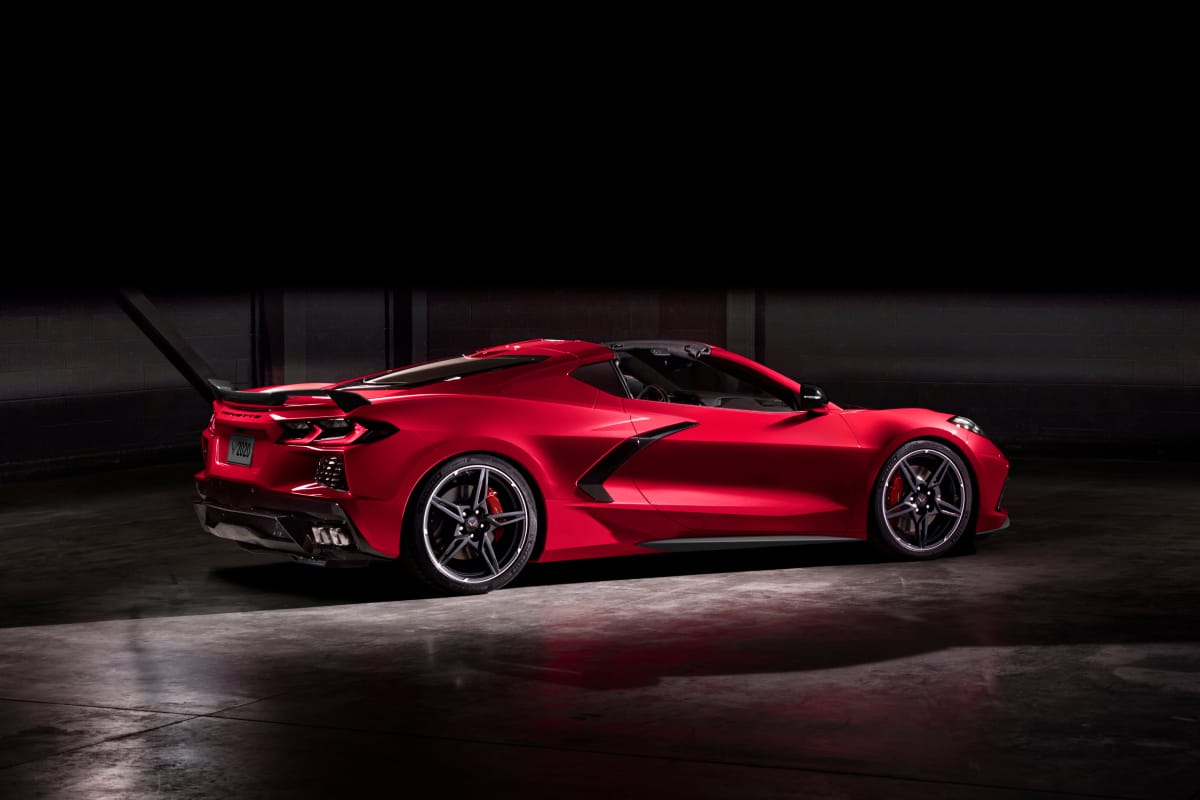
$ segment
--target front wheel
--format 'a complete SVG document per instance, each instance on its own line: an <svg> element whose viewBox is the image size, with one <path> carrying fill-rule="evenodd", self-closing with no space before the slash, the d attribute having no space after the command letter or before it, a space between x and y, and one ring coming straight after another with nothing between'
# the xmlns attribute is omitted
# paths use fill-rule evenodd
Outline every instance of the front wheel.
<svg viewBox="0 0 1200 800"><path fill-rule="evenodd" d="M915 440L902 445L886 462L877 479L872 495L872 511L878 543L885 553L912 559L929 559L945 554L962 538L970 523L973 491L970 474L961 456L948 446L934 440Z"/></svg>
<svg viewBox="0 0 1200 800"><path fill-rule="evenodd" d="M401 546L401 560L410 572L436 590L452 594L480 594L505 586L518 576L532 555L538 535L537 505L531 486L518 469L508 461L485 454L471 454L452 459L434 471L422 482Z"/></svg>

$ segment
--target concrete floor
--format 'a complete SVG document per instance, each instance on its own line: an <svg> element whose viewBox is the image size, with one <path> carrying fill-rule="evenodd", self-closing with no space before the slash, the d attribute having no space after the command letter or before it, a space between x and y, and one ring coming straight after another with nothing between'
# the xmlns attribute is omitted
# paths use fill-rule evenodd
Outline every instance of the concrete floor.
<svg viewBox="0 0 1200 800"><path fill-rule="evenodd" d="M633 558L536 566L512 587L478 598L432 598L412 592L391 568L322 570L246 553L201 533L190 508L190 463L0 486L0 798L298 798L382 789L392 796L583 797L802 798L1199 798L1200 782L1200 464L1016 459L1007 497L1014 527L979 544L976 553L928 563L885 563L857 544Z"/></svg>

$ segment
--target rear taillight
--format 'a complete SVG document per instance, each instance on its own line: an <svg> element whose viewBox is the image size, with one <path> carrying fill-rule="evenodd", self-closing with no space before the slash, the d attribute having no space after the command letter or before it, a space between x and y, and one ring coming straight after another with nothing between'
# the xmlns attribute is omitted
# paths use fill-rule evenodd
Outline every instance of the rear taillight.
<svg viewBox="0 0 1200 800"><path fill-rule="evenodd" d="M339 418L317 420L315 424L320 430L316 438L319 439L328 439L343 438L355 431L355 423L345 419Z"/></svg>
<svg viewBox="0 0 1200 800"><path fill-rule="evenodd" d="M334 445L339 446L365 443L378 440L397 432L397 428L389 423L372 420L351 420L343 418L323 418L308 420L280 420L279 424L282 432L278 441L285 444L318 445Z"/></svg>
<svg viewBox="0 0 1200 800"><path fill-rule="evenodd" d="M307 421L281 421L280 425L283 431L283 435L280 441L282 442L305 439L312 431L314 427L312 423Z"/></svg>

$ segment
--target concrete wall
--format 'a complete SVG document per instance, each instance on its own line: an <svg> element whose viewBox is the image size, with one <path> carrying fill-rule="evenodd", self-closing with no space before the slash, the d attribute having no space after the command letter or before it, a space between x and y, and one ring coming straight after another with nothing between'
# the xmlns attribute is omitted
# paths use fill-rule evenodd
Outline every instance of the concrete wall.
<svg viewBox="0 0 1200 800"><path fill-rule="evenodd" d="M762 293L765 357L771 365L794 377L822 385L836 402L869 406L926 406L974 417L995 440L1013 445L1048 445L1056 443L1154 445L1200 444L1200 299L1162 294L881 293L771 291Z"/></svg>
<svg viewBox="0 0 1200 800"><path fill-rule="evenodd" d="M24 471L128 460L193 446L210 413L209 407L132 322L110 294L28 293L0 300L0 476L19 464ZM249 296L235 293L198 296L181 293L160 293L150 299L218 375L245 382L250 377Z"/></svg>
<svg viewBox="0 0 1200 800"><path fill-rule="evenodd" d="M485 346L533 338L576 338L600 341L656 337L700 340L724 344L726 323L726 294L719 290L680 291L593 289L524 290L484 291L430 290L428 294L428 355L432 358L463 353Z"/></svg>
<svg viewBox="0 0 1200 800"><path fill-rule="evenodd" d="M357 289L290 289L283 292L283 380L288 383L316 381L335 381L388 368L386 341L386 292L382 290Z"/></svg>
<svg viewBox="0 0 1200 800"><path fill-rule="evenodd" d="M925 406L975 417L996 440L1009 447L1088 444L1200 448L1200 298L1164 295L821 291L796 289L738 290L583 289L425 290L290 288L275 291L270 303L256 305L253 292L147 291L147 296L217 375L245 388L263 374L285 382L338 379L406 363L409 359L453 355L487 345L540 336L602 340L658 336L727 344L801 380L821 384L837 402L870 406ZM191 452L210 409L125 315L111 295L44 292L0 295L0 479L33 471L134 460Z"/></svg>
<svg viewBox="0 0 1200 800"><path fill-rule="evenodd" d="M212 410L127 316L112 294L39 291L0 296L0 478L160 457L177 457L198 448L198 437ZM385 293L381 290L287 289L274 306L281 340L275 352L280 362L271 373L288 382L338 379L385 368ZM254 384L253 293L186 290L146 290L146 297L219 379L231 380L238 389Z"/></svg>

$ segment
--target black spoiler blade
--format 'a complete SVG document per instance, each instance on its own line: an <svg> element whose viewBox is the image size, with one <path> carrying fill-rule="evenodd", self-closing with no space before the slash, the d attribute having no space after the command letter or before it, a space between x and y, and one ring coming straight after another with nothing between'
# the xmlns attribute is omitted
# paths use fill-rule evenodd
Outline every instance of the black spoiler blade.
<svg viewBox="0 0 1200 800"><path fill-rule="evenodd" d="M357 393L341 390L315 390L309 389L266 392L235 391L222 381L210 381L214 387L219 398L224 401L240 404L259 406L283 406L290 396L329 397L343 411L347 413L371 403L367 398Z"/></svg>

